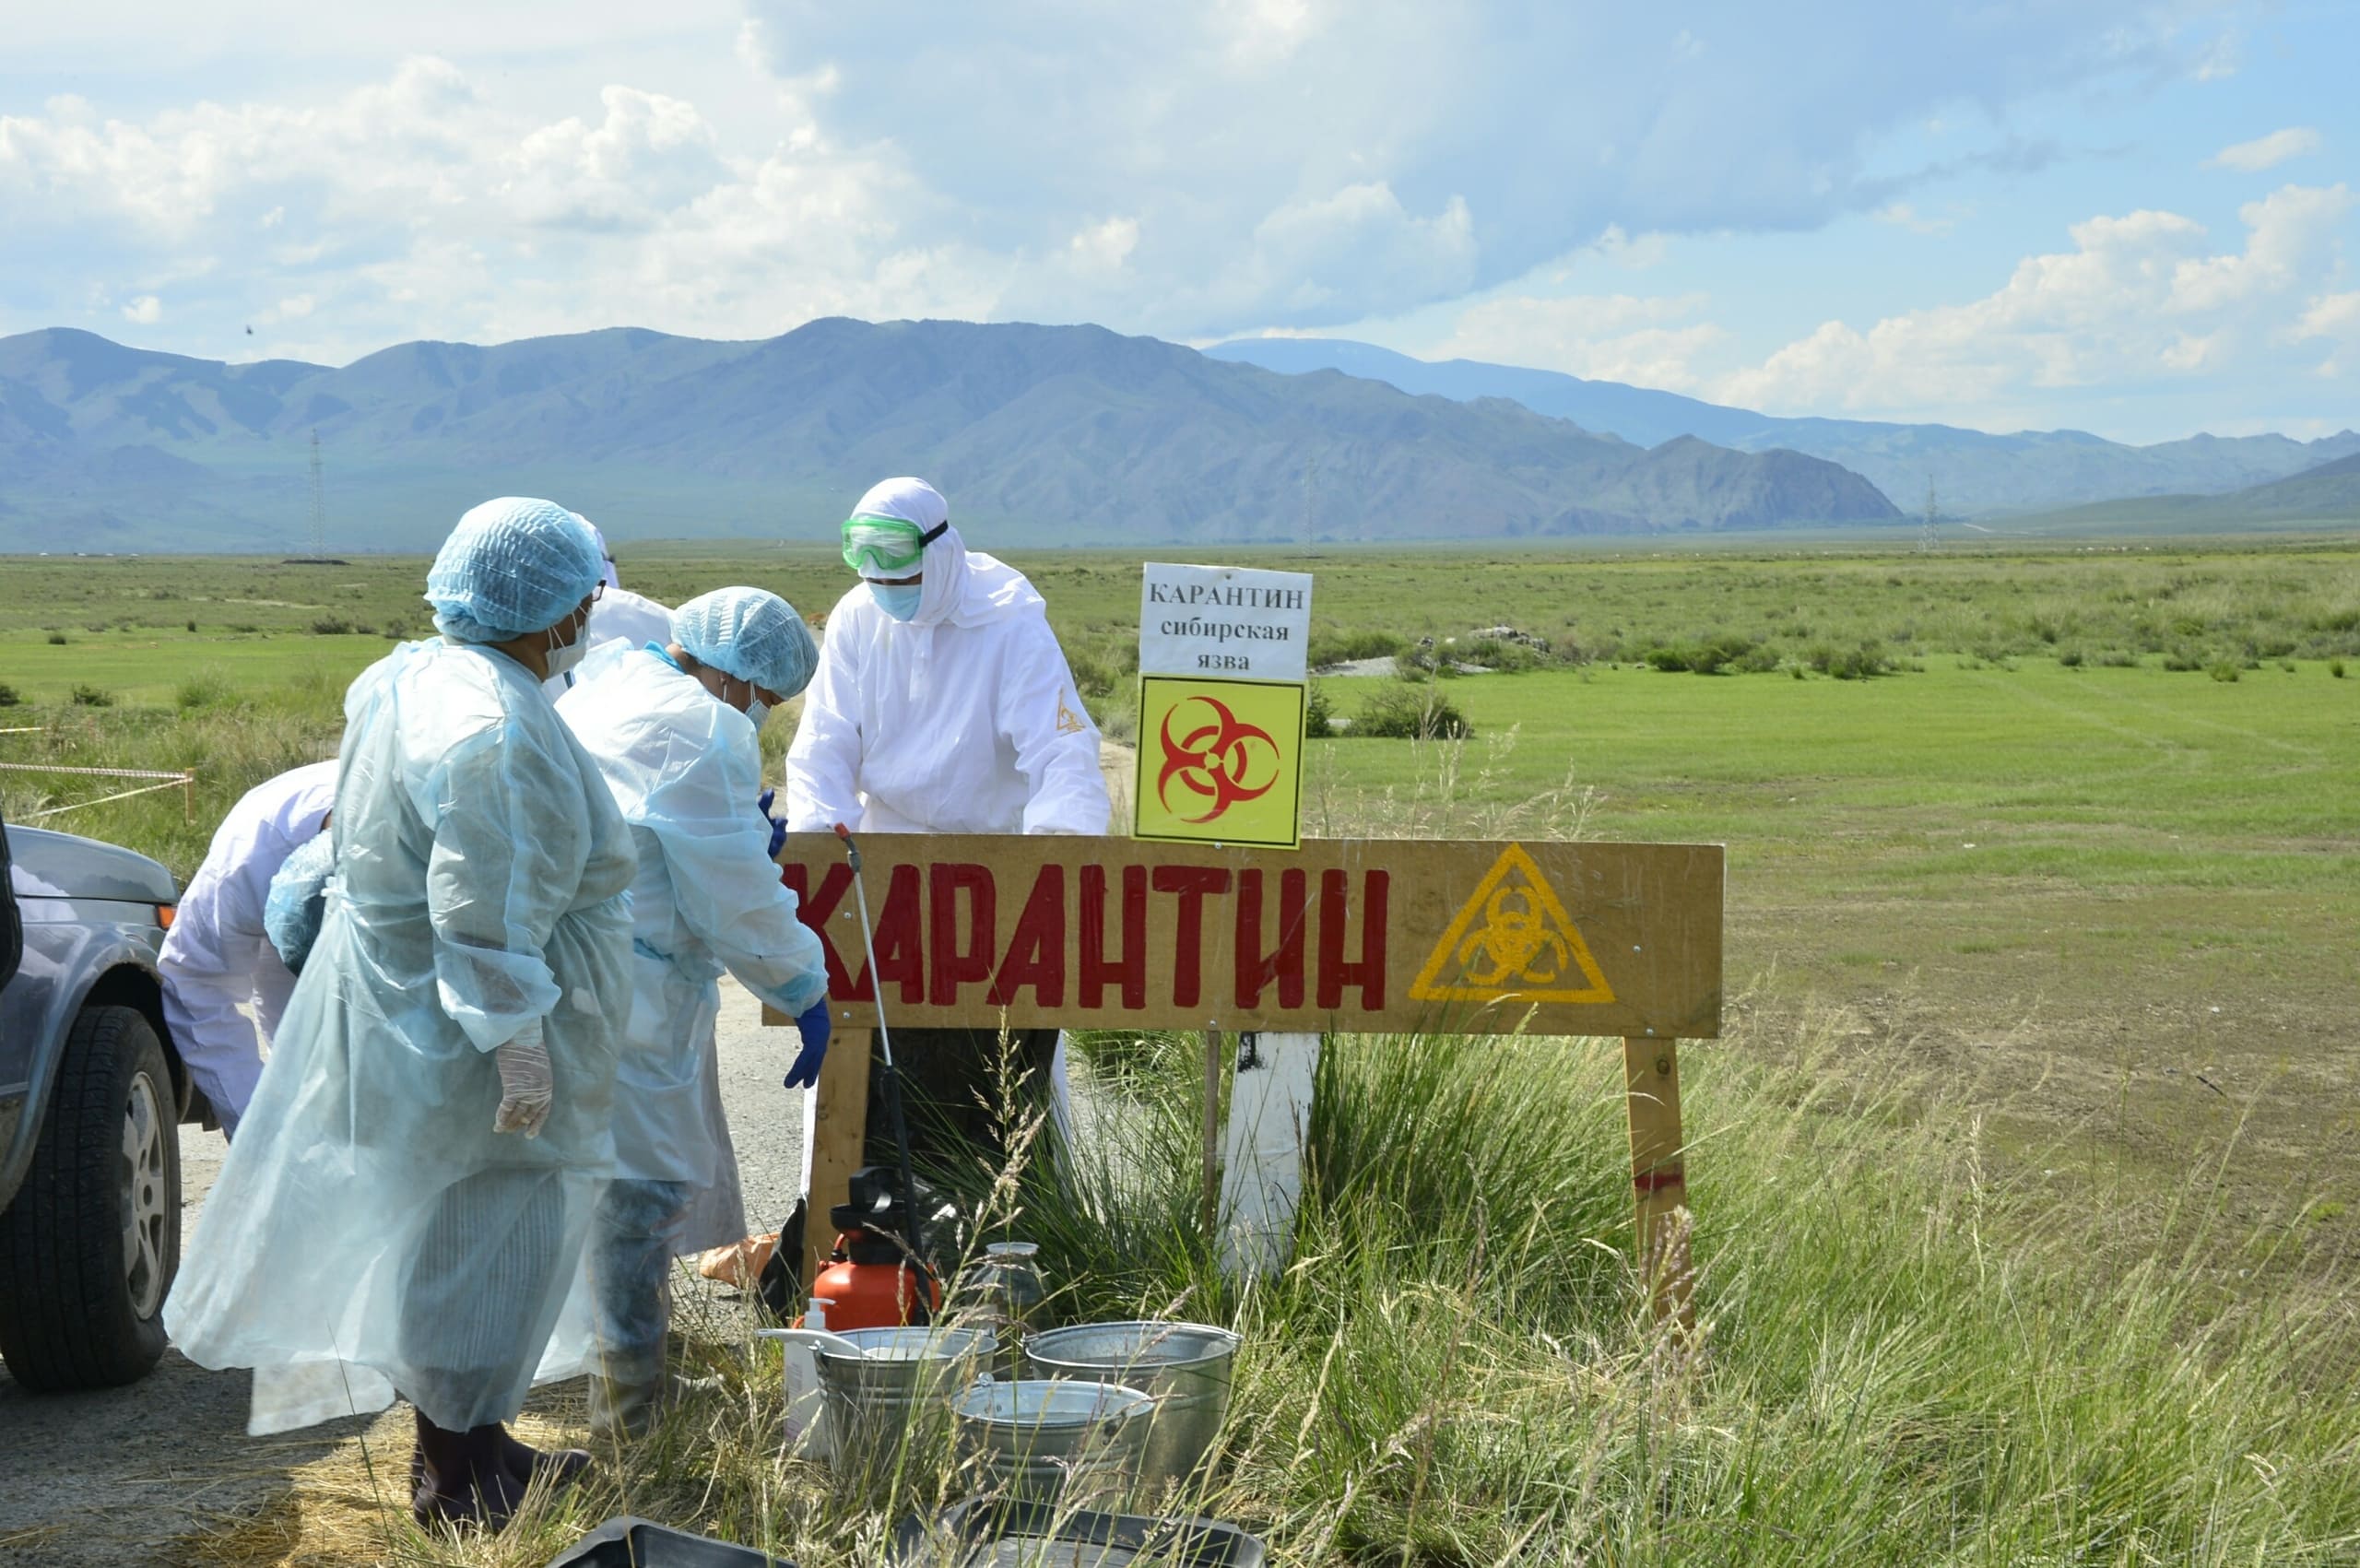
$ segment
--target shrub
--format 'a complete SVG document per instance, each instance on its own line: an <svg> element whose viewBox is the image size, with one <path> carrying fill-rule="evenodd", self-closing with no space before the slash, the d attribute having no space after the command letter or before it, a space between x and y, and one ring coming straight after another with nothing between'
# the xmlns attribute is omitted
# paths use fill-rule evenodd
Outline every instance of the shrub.
<svg viewBox="0 0 2360 1568"><path fill-rule="evenodd" d="M12 707L19 704L22 699L16 688L6 682L0 682L0 707Z"/></svg>
<svg viewBox="0 0 2360 1568"><path fill-rule="evenodd" d="M1353 736L1410 739L1465 738L1472 734L1472 727L1447 697L1432 685L1402 682L1386 684L1364 703L1351 731Z"/></svg>
<svg viewBox="0 0 2360 1568"><path fill-rule="evenodd" d="M53 631L48 635L46 640L48 644L61 646L68 644L68 637L61 631Z"/></svg>
<svg viewBox="0 0 2360 1568"><path fill-rule="evenodd" d="M2234 683L2239 680L2241 672L2236 663L2224 659L2216 661L2208 667L2207 672L2215 682Z"/></svg>
<svg viewBox="0 0 2360 1568"><path fill-rule="evenodd" d="M1853 648L1841 648L1825 643L1814 644L1807 655L1813 669L1839 679L1862 679L1891 673L1894 664L1879 641L1868 638ZM1983 654L1986 662L2000 663L2000 657Z"/></svg>
<svg viewBox="0 0 2360 1568"><path fill-rule="evenodd" d="M70 701L75 705L92 707L110 707L115 702L112 694L101 689L85 684L77 684L71 690Z"/></svg>
<svg viewBox="0 0 2360 1568"><path fill-rule="evenodd" d="M1325 737L1333 734L1335 714L1331 697L1327 688L1320 682L1313 681L1307 687L1304 709L1304 728L1308 738Z"/></svg>
<svg viewBox="0 0 2360 1568"><path fill-rule="evenodd" d="M2193 652L2183 647L2172 649L2165 654L2162 666L2166 671L2186 673L2197 671L2204 667L2202 660Z"/></svg>
<svg viewBox="0 0 2360 1568"><path fill-rule="evenodd" d="M228 700L234 694L231 683L217 670L204 670L181 682L175 692L176 706L184 711L208 707Z"/></svg>
<svg viewBox="0 0 2360 1568"><path fill-rule="evenodd" d="M2330 660L2329 666L2329 673L2331 678L2340 679L2344 678L2346 673L2344 662L2340 658Z"/></svg>
<svg viewBox="0 0 2360 1568"><path fill-rule="evenodd" d="M2069 648L2060 651L2058 655L2059 665L2066 667L2079 667L2084 664L2084 655L2079 648Z"/></svg>
<svg viewBox="0 0 2360 1568"><path fill-rule="evenodd" d="M1308 666L1315 669L1351 661L1398 655L1408 644L1402 637L1384 631L1361 630L1349 631L1314 631L1306 651Z"/></svg>
<svg viewBox="0 0 2360 1568"><path fill-rule="evenodd" d="M2137 667L2141 661L2136 654L2124 650L2110 649L2100 653L2095 661L2099 666L2108 667Z"/></svg>
<svg viewBox="0 0 2360 1568"><path fill-rule="evenodd" d="M1068 663L1078 693L1086 699L1103 698L1114 692L1117 677L1103 663L1087 653L1073 649L1068 654Z"/></svg>
<svg viewBox="0 0 2360 1568"><path fill-rule="evenodd" d="M1641 654L1646 664L1659 671L1717 675L1735 666L1740 669L1767 669L1776 667L1776 653L1768 653L1768 664L1747 665L1743 661L1760 650L1752 639L1736 634L1723 634L1714 638L1651 647Z"/></svg>
<svg viewBox="0 0 2360 1568"><path fill-rule="evenodd" d="M353 630L351 623L339 618L321 618L312 622L311 631L314 635L348 635Z"/></svg>
<svg viewBox="0 0 2360 1568"><path fill-rule="evenodd" d="M195 633L198 630L197 622L192 618L185 622L186 631L191 633Z"/></svg>

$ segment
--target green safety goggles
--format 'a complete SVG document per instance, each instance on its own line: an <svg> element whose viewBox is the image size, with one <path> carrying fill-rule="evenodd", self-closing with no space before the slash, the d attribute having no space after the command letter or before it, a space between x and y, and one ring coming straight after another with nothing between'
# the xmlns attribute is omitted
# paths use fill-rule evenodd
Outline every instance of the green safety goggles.
<svg viewBox="0 0 2360 1568"><path fill-rule="evenodd" d="M919 564L925 547L941 536L950 527L947 521L929 531L921 531L916 525L901 519L856 515L843 524L843 559L851 569L863 575L906 574Z"/></svg>

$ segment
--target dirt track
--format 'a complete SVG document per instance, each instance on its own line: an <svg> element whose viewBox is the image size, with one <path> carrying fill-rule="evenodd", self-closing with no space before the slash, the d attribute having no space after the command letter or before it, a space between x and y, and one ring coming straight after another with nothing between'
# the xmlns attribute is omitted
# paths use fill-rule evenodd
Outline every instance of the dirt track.
<svg viewBox="0 0 2360 1568"><path fill-rule="evenodd" d="M198 1530L254 1515L288 1492L290 1472L355 1441L371 1423L357 1420L270 1438L246 1437L247 1374L206 1372L171 1351L154 1373L132 1386L96 1394L35 1397L19 1389L0 1363L0 1563L53 1568L128 1568L181 1560L172 1544ZM800 1184L800 1108L781 1084L792 1035L765 1030L750 995L725 980L720 1035L725 1092L752 1224L765 1229L783 1214ZM191 1231L227 1148L218 1135L183 1127L183 1225Z"/></svg>

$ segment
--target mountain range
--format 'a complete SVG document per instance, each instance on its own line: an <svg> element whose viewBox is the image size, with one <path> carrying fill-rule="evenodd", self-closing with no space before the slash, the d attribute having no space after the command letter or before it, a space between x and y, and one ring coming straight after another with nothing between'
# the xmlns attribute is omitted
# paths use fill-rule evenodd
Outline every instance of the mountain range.
<svg viewBox="0 0 2360 1568"><path fill-rule="evenodd" d="M140 350L76 329L52 329L0 339L0 549L296 548L309 537L315 438L328 548L429 548L468 503L502 493L549 494L591 515L620 536L827 537L857 494L879 477L915 471L937 481L974 536L1037 543L1398 540L1892 523L1901 514L1874 485L1834 462L1788 450L1739 450L1686 433L1646 444L1588 430L1512 399L1418 395L1375 379L1278 372L1095 327L822 319L768 341L715 342L623 328L483 347L421 340L336 368L280 360L238 364Z"/></svg>
<svg viewBox="0 0 2360 1568"><path fill-rule="evenodd" d="M1508 397L1533 410L1647 446L1687 435L1744 452L1783 448L1833 461L1864 477L1913 512L1920 510L1930 483L1944 516L1975 517L2061 509L2087 502L2143 497L2221 495L2274 482L2360 452L2360 433L2350 430L2307 443L2276 434L2227 438L2202 435L2146 446L2126 445L2074 430L1997 434L1949 426L1770 416L1661 391L1530 369L1467 360L1425 361L1370 345L1339 339L1264 338L1234 340L1206 350L1210 357L1299 375L1327 370L1386 383L1406 392L1468 400Z"/></svg>

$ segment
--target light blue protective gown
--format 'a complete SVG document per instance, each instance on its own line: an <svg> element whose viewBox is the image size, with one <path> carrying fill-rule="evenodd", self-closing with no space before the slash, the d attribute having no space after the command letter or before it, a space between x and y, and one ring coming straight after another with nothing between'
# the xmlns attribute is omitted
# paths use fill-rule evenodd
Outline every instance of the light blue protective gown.
<svg viewBox="0 0 2360 1568"><path fill-rule="evenodd" d="M629 1009L631 839L603 780L525 666L486 647L434 642L407 644L363 674L349 691L334 823L337 867L323 927L165 1310L168 1332L199 1365L255 1369L251 1432L278 1431L387 1405L396 1390L439 1427L458 1431L513 1417L576 1269L585 1224L612 1168L611 1103L618 1034ZM502 1093L493 1051L537 1018L553 1067L554 1105L538 1138L491 1130Z"/></svg>
<svg viewBox="0 0 2360 1568"><path fill-rule="evenodd" d="M617 1205L647 1211L610 1237L610 1250L638 1249L662 1259L741 1240L747 1233L738 1171L722 1106L716 1053L719 976L726 970L765 1003L793 1017L826 994L823 951L768 855L769 823L757 806L761 757L754 725L657 653L606 646L586 660L558 710L599 766L635 839L639 867L631 891L633 919L632 995L617 1077L615 1125L618 1182L677 1185L685 1206L659 1216L655 1203ZM570 1303L540 1375L563 1376L588 1365L588 1302ZM661 1303L643 1325L607 1324L603 1338L645 1341L661 1336ZM779 1091L778 1114L795 1114L796 1096Z"/></svg>

